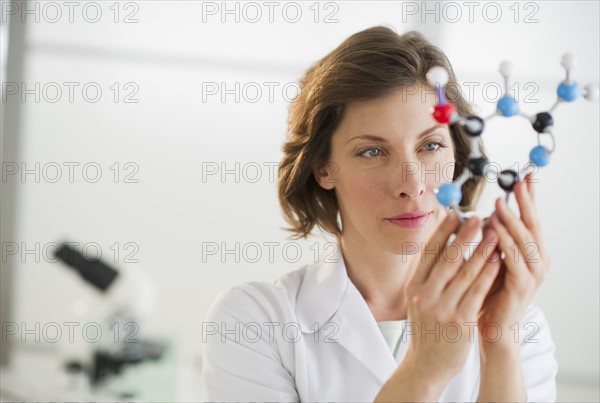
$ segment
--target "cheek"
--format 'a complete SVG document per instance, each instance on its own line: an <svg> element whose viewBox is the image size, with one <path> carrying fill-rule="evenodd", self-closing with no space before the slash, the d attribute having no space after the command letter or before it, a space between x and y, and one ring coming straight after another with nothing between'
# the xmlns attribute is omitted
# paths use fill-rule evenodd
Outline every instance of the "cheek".
<svg viewBox="0 0 600 403"><path fill-rule="evenodd" d="M348 176L344 177L344 188L347 199L353 200L353 204L366 205L371 204L381 198L385 187L385 175L369 175L363 170L357 170L352 172L348 172Z"/></svg>
<svg viewBox="0 0 600 403"><path fill-rule="evenodd" d="M445 183L452 182L453 176L455 169L455 164L454 159L450 157L436 160L434 161L423 162L422 167L422 174L421 179L426 185L427 189L432 190L439 187L441 184Z"/></svg>
<svg viewBox="0 0 600 403"><path fill-rule="evenodd" d="M444 207L440 205L440 206L435 212L435 221L439 223L440 222L444 220L447 217L448 213Z"/></svg>
<svg viewBox="0 0 600 403"><path fill-rule="evenodd" d="M363 201L363 203L368 204L368 202L378 199L380 194L385 187L385 185L381 178L376 178L357 175L356 179L353 182L352 188L350 189L355 195L355 197Z"/></svg>

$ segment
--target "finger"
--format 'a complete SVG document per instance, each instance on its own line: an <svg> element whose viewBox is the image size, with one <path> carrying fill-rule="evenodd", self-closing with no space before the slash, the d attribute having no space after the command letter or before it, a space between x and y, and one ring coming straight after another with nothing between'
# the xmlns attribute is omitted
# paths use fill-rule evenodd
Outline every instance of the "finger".
<svg viewBox="0 0 600 403"><path fill-rule="evenodd" d="M500 266L499 271L496 277L493 282L493 283L484 299L482 304L482 308L484 308L494 296L497 293L504 287L504 285L506 274L506 266L500 258ZM499 257L499 252L495 252L498 254Z"/></svg>
<svg viewBox="0 0 600 403"><path fill-rule="evenodd" d="M443 292L441 297L442 305L456 308L466 292L479 275L489 260L496 254L499 260L499 255L496 251L498 239L498 236L493 229L489 229L484 232L482 240L467 263L461 268Z"/></svg>
<svg viewBox="0 0 600 403"><path fill-rule="evenodd" d="M545 256L544 252L540 249L540 245L535 242L527 243L523 245L518 245L511 236L506 227L505 228L495 215L492 220L492 225L498 232L500 239L499 245L501 249L506 255L504 261L509 271L515 274L528 272L531 275L540 283L542 282L549 271L548 260Z"/></svg>
<svg viewBox="0 0 600 403"><path fill-rule="evenodd" d="M501 257L502 253L498 243L497 246L488 256L488 261L491 259L494 263L499 257L500 261L500 267L499 272L486 296L482 306L486 306L488 299L492 297L498 291L502 288L504 284L504 280L506 272L506 265Z"/></svg>
<svg viewBox="0 0 600 403"><path fill-rule="evenodd" d="M515 187L514 192L519 207L521 219L527 228L532 234L535 239L535 241L541 244L541 233L536 206L528 191L526 182L518 182Z"/></svg>
<svg viewBox="0 0 600 403"><path fill-rule="evenodd" d="M535 203L535 188L534 184L533 173L532 174L531 172L526 175L524 179L527 184L527 189L530 196L534 203Z"/></svg>
<svg viewBox="0 0 600 403"><path fill-rule="evenodd" d="M542 259L545 263L544 271L538 274L544 276L549 270L549 261L548 254L543 241L541 227L537 212L537 206L535 202L535 188L534 183L538 182L533 177L533 173L529 173L529 174L525 176L524 181L527 185L527 192L534 207L535 215L533 222L533 228L530 229L534 236L536 244L530 246L533 248L539 249L540 254Z"/></svg>
<svg viewBox="0 0 600 403"><path fill-rule="evenodd" d="M487 261L485 265L478 275L476 279L470 286L459 303L457 310L468 318L475 317L479 311L484 301L496 279L500 270L501 262L500 255L495 251L491 258Z"/></svg>
<svg viewBox="0 0 600 403"><path fill-rule="evenodd" d="M522 248L525 245L530 245L534 244L539 245L539 242L536 243L536 239L524 222L511 210L502 198L498 198L496 202L496 210L502 222L518 246ZM518 184L522 186L522 183ZM506 250L504 250L505 254Z"/></svg>
<svg viewBox="0 0 600 403"><path fill-rule="evenodd" d="M446 245L452 233L456 231L460 223L460 219L457 214L457 213L451 210L438 228L433 234L427 242L425 247L422 249L418 266L413 274L411 281L412 284L423 284L426 280L435 262L439 259L439 255L441 252L441 245Z"/></svg>
<svg viewBox="0 0 600 403"><path fill-rule="evenodd" d="M427 294L434 299L438 298L451 279L455 276L457 272L464 263L464 252L469 243L478 232L482 221L476 217L471 217L463 224L457 234L456 238L450 243L444 247L439 259L430 271L430 275L426 280Z"/></svg>
<svg viewBox="0 0 600 403"><path fill-rule="evenodd" d="M490 216L483 218L483 226L482 228L484 232L487 228L489 228L491 216Z"/></svg>
<svg viewBox="0 0 600 403"><path fill-rule="evenodd" d="M529 264L539 264L540 259L535 259L539 262L529 262L524 261L529 257L525 255L522 249L515 241L508 229L500 221L496 215L494 215L491 222L492 226L499 236L499 244L500 248L506 255L504 262L506 264L508 271L513 273L516 277L525 273L530 273ZM526 255L530 255L530 249Z"/></svg>

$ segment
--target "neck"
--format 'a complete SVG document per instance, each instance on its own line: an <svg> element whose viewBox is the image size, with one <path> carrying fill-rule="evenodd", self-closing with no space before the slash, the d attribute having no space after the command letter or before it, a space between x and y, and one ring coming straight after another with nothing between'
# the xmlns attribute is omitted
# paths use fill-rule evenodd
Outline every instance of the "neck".
<svg viewBox="0 0 600 403"><path fill-rule="evenodd" d="M404 288L411 275L411 268L414 261L419 255L399 255L371 248L367 248L353 237L346 237L342 235L339 242L349 278L364 298L374 316L377 321L388 320L398 320L407 319L408 315L406 296Z"/></svg>

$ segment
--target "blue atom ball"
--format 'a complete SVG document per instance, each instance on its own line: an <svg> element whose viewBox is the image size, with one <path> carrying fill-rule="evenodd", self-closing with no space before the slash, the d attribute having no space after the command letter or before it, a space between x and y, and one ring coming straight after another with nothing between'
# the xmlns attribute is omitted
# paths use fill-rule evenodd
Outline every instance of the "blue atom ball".
<svg viewBox="0 0 600 403"><path fill-rule="evenodd" d="M501 112L504 117L508 117L513 116L519 113L519 107L517 101L511 96L505 94L498 102L497 107Z"/></svg>
<svg viewBox="0 0 600 403"><path fill-rule="evenodd" d="M563 82L559 84L557 90L557 94L563 101L570 102L576 99L579 95L580 89L577 83L567 84Z"/></svg>
<svg viewBox="0 0 600 403"><path fill-rule="evenodd" d="M530 153L530 160L535 164L540 167L544 167L548 164L550 160L548 151L546 147L540 145L533 148Z"/></svg>
<svg viewBox="0 0 600 403"><path fill-rule="evenodd" d="M454 203L458 204L462 199L462 194L461 190L458 186L453 183L447 183L440 186L436 197L439 202L446 207L447 207Z"/></svg>

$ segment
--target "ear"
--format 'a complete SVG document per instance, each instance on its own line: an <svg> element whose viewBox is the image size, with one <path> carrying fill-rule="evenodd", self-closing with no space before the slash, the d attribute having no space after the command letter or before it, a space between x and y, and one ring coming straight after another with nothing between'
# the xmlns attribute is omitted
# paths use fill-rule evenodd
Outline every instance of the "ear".
<svg viewBox="0 0 600 403"><path fill-rule="evenodd" d="M327 163L324 161L320 161L314 165L312 170L314 178L321 187L327 190L332 190L337 182L337 164L331 162Z"/></svg>

